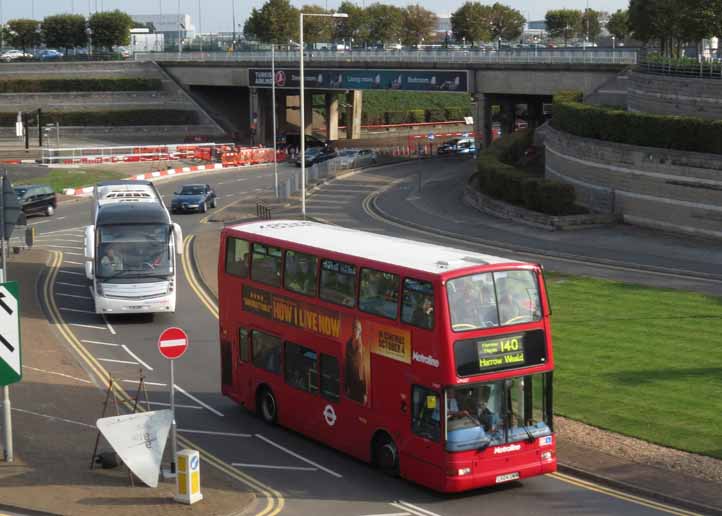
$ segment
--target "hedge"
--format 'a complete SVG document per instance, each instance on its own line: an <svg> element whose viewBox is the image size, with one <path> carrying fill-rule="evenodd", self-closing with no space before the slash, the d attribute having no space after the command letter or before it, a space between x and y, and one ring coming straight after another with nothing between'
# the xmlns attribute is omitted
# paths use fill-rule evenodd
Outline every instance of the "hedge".
<svg viewBox="0 0 722 516"><path fill-rule="evenodd" d="M514 160L515 163L524 153L518 149L526 149L533 136L532 131L523 131L498 140L486 151L478 157L476 178L477 176L480 191L488 196L535 211L551 215L579 214L579 208L574 205L575 191L572 185L530 175L501 160L500 156L511 158L519 154Z"/></svg>
<svg viewBox="0 0 722 516"><path fill-rule="evenodd" d="M583 104L578 99L574 100L569 94L555 96L551 124L556 129L581 137L626 144L705 153L722 154L722 120L707 120L693 117L671 116L640 113Z"/></svg>
<svg viewBox="0 0 722 516"><path fill-rule="evenodd" d="M447 121L446 110L442 109L427 109L426 112L426 122L442 122Z"/></svg>
<svg viewBox="0 0 722 516"><path fill-rule="evenodd" d="M42 124L58 122L61 126L135 126L158 125L193 125L198 122L197 112L185 110L151 109L138 109L136 110L94 111L82 112L43 112ZM0 112L0 126L6 127L15 125L17 113L13 112ZM31 126L35 126L36 120L31 116Z"/></svg>
<svg viewBox="0 0 722 516"><path fill-rule="evenodd" d="M161 79L129 78L108 79L102 78L93 78L91 79L17 79L0 81L0 93L29 93L52 92L103 92L126 91L157 91L162 89Z"/></svg>

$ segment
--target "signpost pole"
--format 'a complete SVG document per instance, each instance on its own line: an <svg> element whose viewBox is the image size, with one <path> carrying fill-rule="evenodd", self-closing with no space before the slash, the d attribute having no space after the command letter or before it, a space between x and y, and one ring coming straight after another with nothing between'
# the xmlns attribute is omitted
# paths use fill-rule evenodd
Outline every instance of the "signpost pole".
<svg viewBox="0 0 722 516"><path fill-rule="evenodd" d="M174 377L174 360L170 360L170 409L172 414L171 427L171 452L172 454L170 466L170 471L172 475L176 475L176 455L177 451L176 430L175 405L175 399L174 392L175 388Z"/></svg>
<svg viewBox="0 0 722 516"><path fill-rule="evenodd" d="M3 424L4 458L5 462L13 462L14 458L13 449L11 407L11 403L9 393L9 385L3 386ZM0 253L2 257L2 271L0 278L2 283L7 282L6 265L5 226L5 200L4 189L7 178L4 171L0 178L0 208Z"/></svg>
<svg viewBox="0 0 722 516"><path fill-rule="evenodd" d="M274 165L274 188L275 196L278 200L279 195L278 186L277 150L277 136L276 107L275 74L275 43L271 43L271 47L272 85L272 108L273 142L273 151L274 155L273 159Z"/></svg>

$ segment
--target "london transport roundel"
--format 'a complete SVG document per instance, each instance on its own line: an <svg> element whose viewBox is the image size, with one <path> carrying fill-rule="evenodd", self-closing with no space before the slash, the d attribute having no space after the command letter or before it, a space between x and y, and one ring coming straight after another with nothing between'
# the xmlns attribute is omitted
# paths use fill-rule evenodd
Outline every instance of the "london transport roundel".
<svg viewBox="0 0 722 516"><path fill-rule="evenodd" d="M162 332L158 340L158 348L160 353L166 358L172 360L176 359L183 355L188 347L189 341L187 334L182 329L175 327L171 327Z"/></svg>

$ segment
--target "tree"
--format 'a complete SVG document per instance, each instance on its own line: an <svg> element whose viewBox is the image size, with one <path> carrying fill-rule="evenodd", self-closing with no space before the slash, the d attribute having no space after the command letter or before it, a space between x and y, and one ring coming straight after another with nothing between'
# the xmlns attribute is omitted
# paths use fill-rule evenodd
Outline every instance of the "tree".
<svg viewBox="0 0 722 516"><path fill-rule="evenodd" d="M269 0L259 9L252 9L251 13L244 25L244 34L247 38L266 43L286 44L291 40L299 40L299 10L292 6L289 0Z"/></svg>
<svg viewBox="0 0 722 516"><path fill-rule="evenodd" d="M418 45L425 40L430 42L435 36L435 30L437 22L437 16L432 12L418 5L410 5L402 10L402 21L401 36L402 42L406 45Z"/></svg>
<svg viewBox="0 0 722 516"><path fill-rule="evenodd" d="M133 20L128 14L117 10L113 11L97 12L92 15L88 22L92 32L92 39L94 47L104 48L109 51L115 46L130 44L130 30L133 26Z"/></svg>
<svg viewBox="0 0 722 516"><path fill-rule="evenodd" d="M85 18L81 15L64 14L45 17L42 23L42 33L45 44L49 47L62 48L66 50L73 48L86 46L87 42L87 35L85 31Z"/></svg>
<svg viewBox="0 0 722 516"><path fill-rule="evenodd" d="M359 45L368 43L369 27L368 17L365 9L349 1L343 1L339 7L338 12L348 14L348 18L338 20L334 27L336 40L344 40L349 43L353 40L354 43Z"/></svg>
<svg viewBox="0 0 722 516"><path fill-rule="evenodd" d="M505 5L498 3L494 3L491 7L489 22L491 35L494 41L500 38L507 41L518 38L522 33L526 20L522 14L517 10Z"/></svg>
<svg viewBox="0 0 722 516"><path fill-rule="evenodd" d="M401 32L403 20L402 10L395 6L378 3L375 3L366 8L369 24L369 41L373 43L382 44L399 41L401 36Z"/></svg>
<svg viewBox="0 0 722 516"><path fill-rule="evenodd" d="M598 37L601 32L600 13L592 9L585 9L581 17L578 36L588 41L593 41Z"/></svg>
<svg viewBox="0 0 722 516"><path fill-rule="evenodd" d="M328 17L304 16L304 43L320 43L329 42L333 39L334 31L335 19ZM301 10L304 14L330 14L330 12L317 5L304 5Z"/></svg>
<svg viewBox="0 0 722 516"><path fill-rule="evenodd" d="M24 53L28 50L40 44L41 42L40 22L32 19L14 19L7 22L8 34L8 41L12 46L21 48Z"/></svg>
<svg viewBox="0 0 722 516"><path fill-rule="evenodd" d="M581 11L568 9L560 9L547 11L545 18L547 30L552 37L563 37L565 46L566 46L569 38L578 33L582 15Z"/></svg>
<svg viewBox="0 0 722 516"><path fill-rule="evenodd" d="M607 23L607 31L621 42L623 42L630 33L629 20L629 11L620 9L611 15Z"/></svg>
<svg viewBox="0 0 722 516"><path fill-rule="evenodd" d="M487 41L491 39L489 20L489 6L483 5L476 2L466 2L451 15L450 20L453 34L456 41L469 41L472 45L476 42Z"/></svg>

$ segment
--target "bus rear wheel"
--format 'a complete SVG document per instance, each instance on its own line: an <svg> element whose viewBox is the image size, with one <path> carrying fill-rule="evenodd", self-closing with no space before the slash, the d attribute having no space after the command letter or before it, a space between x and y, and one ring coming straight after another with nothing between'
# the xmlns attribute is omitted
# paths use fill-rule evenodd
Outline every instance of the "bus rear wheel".
<svg viewBox="0 0 722 516"><path fill-rule="evenodd" d="M387 433L381 433L375 437L373 448L373 460L375 465L385 473L393 476L397 476L399 472L398 455L398 449L392 438Z"/></svg>
<svg viewBox="0 0 722 516"><path fill-rule="evenodd" d="M265 387L260 390L257 399L257 409L260 416L266 424L275 424L277 420L277 404L276 399L271 390Z"/></svg>

